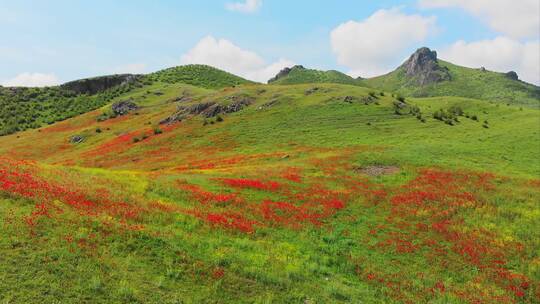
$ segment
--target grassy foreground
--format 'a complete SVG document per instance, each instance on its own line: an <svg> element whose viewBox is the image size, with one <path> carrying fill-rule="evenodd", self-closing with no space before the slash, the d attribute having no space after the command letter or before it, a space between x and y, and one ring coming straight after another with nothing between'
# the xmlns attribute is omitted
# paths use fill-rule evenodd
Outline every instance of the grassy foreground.
<svg viewBox="0 0 540 304"><path fill-rule="evenodd" d="M447 97L408 99L401 105L389 94L355 86L326 84L286 85L244 85L216 90L156 81L152 86L131 91L115 100L131 99L141 107L132 113L103 121L96 120L107 107L46 127L0 138L0 214L3 232L0 236L0 303L536 303L540 297L540 209L539 110L470 99ZM170 124L157 124L181 107L212 101L227 104L239 98L249 98L254 102L241 111L207 119L198 115ZM463 112L442 121L433 117L436 112L453 113L459 108ZM83 143L70 144L71 136L83 136Z"/></svg>

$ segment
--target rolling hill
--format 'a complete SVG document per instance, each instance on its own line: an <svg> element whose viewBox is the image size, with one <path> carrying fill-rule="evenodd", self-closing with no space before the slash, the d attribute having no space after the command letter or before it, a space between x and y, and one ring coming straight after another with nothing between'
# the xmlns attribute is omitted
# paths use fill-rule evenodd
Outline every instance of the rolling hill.
<svg viewBox="0 0 540 304"><path fill-rule="evenodd" d="M493 102L539 107L540 95L540 87L521 81L514 72L500 73L489 71L483 68L475 69L458 66L438 59L436 52L426 48L420 48L404 63L394 71L388 74L372 78L359 78L355 79L345 74L335 71L321 71L309 69L299 66L285 69L268 82L272 84L332 83L356 85L410 97L428 97L455 96L486 100Z"/></svg>
<svg viewBox="0 0 540 304"><path fill-rule="evenodd" d="M3 232L0 236L0 298L7 303L358 303L491 303L534 303L540 294L540 266L538 259L540 214L539 109L453 96L421 98L393 97L391 92L347 84L325 83L330 74L306 72L313 83L269 85L255 84L201 65L167 70L141 77L140 84L108 100L106 104L66 120L0 138L0 210Z"/></svg>
<svg viewBox="0 0 540 304"><path fill-rule="evenodd" d="M357 80L345 74L338 71L322 71L311 69L307 69L302 66L298 65L291 68L285 68L273 78L268 81L269 84L294 84L317 83L329 83L350 84L352 85L357 84Z"/></svg>
<svg viewBox="0 0 540 304"><path fill-rule="evenodd" d="M538 107L540 98L540 87L520 81L514 72L500 73L489 71L483 68L475 69L458 66L438 59L436 53L426 48L421 48L406 62L397 69L389 74L360 81L362 85L413 97L454 96L473 98L503 103L511 103ZM423 77L430 74L434 75L438 73L442 76L424 80Z"/></svg>
<svg viewBox="0 0 540 304"><path fill-rule="evenodd" d="M38 127L67 119L99 108L111 102L111 100L134 89L150 85L154 82L190 84L208 88L220 88L242 84L252 83L239 77L212 67L201 65L187 65L167 69L146 75L114 75L91 78L72 81L56 87L34 88L16 87L12 88L0 87L0 136Z"/></svg>
<svg viewBox="0 0 540 304"><path fill-rule="evenodd" d="M145 79L155 82L176 83L182 83L212 89L216 89L238 85L252 83L252 82L240 77L207 65L185 65L162 70L145 76Z"/></svg>

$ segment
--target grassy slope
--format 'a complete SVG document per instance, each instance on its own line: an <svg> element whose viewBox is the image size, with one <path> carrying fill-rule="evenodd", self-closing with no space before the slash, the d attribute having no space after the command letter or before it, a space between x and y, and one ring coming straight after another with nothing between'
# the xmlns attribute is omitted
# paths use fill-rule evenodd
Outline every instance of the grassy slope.
<svg viewBox="0 0 540 304"><path fill-rule="evenodd" d="M357 81L351 77L345 74L338 71L330 70L332 71L323 71L311 69L307 69L299 68L295 67L287 76L272 82L272 84L295 84L318 83L328 83L351 84L355 84Z"/></svg>
<svg viewBox="0 0 540 304"><path fill-rule="evenodd" d="M50 186L32 182L41 201L9 189L0 192L0 209L6 232L0 238L0 254L6 262L0 264L0 294L5 302L68 302L173 303L179 300L189 303L346 303L362 301L367 303L412 302L458 303L476 301L535 302L540 277L538 224L539 131L540 118L536 110L461 98L409 99L408 103L418 105L427 121L422 123L410 115L394 115L393 99L387 94L371 105L343 103L342 96L368 96L369 89L345 85L317 84L320 90L308 96L304 93L314 85L274 86L246 85L212 91L182 84L157 83L126 95L145 107L133 114L97 123L96 118L105 108L44 128L0 138L0 163L0 175L14 170L85 195L97 205L86 207L68 203L74 194L48 190ZM203 126L203 118L195 117L169 127L156 124L176 110L175 97L188 94L194 103L209 101L230 102L230 96L248 95L256 98L255 104L238 113L226 115L224 121ZM440 167L443 184L428 180L439 193L422 212L407 213L408 209L396 209L393 203L402 192L434 189L408 185L428 167ZM456 105L479 117L480 123L461 116L459 125L449 126L429 117L434 111ZM354 169L374 165L392 165L400 168L397 174L376 177L364 176ZM289 202L303 209L284 209L272 216L261 212L266 200ZM221 179L243 177L262 183L262 189L233 187ZM509 270L516 278L496 277L491 265L494 260L504 260L501 269ZM445 201L460 190L475 195L462 205ZM320 224L310 218L322 201L334 207L324 207ZM81 145L68 144L69 137L83 133L88 139ZM442 245L443 254L439 257L425 242ZM144 133L151 137L136 144L131 139ZM32 159L39 163L13 163L8 159ZM46 213L35 204L42 202L49 206ZM255 221L254 230L246 230L248 220ZM161 127L164 133L154 136L152 129ZM279 183L279 187L264 186L269 180ZM120 209L112 202L128 202ZM461 236L456 241L446 229ZM488 120L489 128L482 128L483 121ZM424 226L438 229L413 230ZM389 196L380 198L380 190ZM337 199L346 206L335 205Z"/></svg>
<svg viewBox="0 0 540 304"><path fill-rule="evenodd" d="M166 69L147 75L146 79L154 81L169 83L182 83L211 89L215 89L237 85L252 83L252 82L237 76L215 68L205 65L186 65Z"/></svg>
<svg viewBox="0 0 540 304"><path fill-rule="evenodd" d="M79 115L103 106L110 102L112 98L114 98L131 90L133 85L114 88L93 96L83 95L78 95L72 92L66 91L59 87L33 88L6 88L0 87L0 135L10 134L31 128L37 128L45 124L49 124Z"/></svg>
<svg viewBox="0 0 540 304"><path fill-rule="evenodd" d="M519 81L515 81L508 78L503 74L489 71L484 71L459 66L440 60L439 63L448 68L452 76L452 80L448 82L444 82L424 87L419 87L413 83L413 81L407 78L401 68L395 71L385 75L369 79L362 80L360 84L387 91L393 91L408 96L424 97L431 96L456 96L480 99L498 102L537 106L540 98L540 88L530 84Z"/></svg>
<svg viewBox="0 0 540 304"><path fill-rule="evenodd" d="M204 65L186 65L163 70L144 76L141 82L115 87L95 95L89 96L85 94L79 95L59 87L33 88L8 88L0 87L0 135L11 134L23 130L37 128L44 125L64 120L96 109L110 103L112 99L127 93L136 87L142 87L156 82L175 83L182 83L216 89L252 82L226 72Z"/></svg>

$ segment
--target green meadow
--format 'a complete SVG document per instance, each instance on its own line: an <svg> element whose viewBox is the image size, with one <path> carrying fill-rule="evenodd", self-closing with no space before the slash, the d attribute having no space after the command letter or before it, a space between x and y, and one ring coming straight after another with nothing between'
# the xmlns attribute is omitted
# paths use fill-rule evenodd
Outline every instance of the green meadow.
<svg viewBox="0 0 540 304"><path fill-rule="evenodd" d="M27 130L0 137L0 303L520 303L537 303L540 296L540 161L540 117L536 99L516 94L514 102L501 102L490 89L471 97L410 97L423 95L399 90L389 84L363 86L356 84L287 82L265 85L252 83L235 76L200 66L170 69L143 77L140 84L107 96L107 102L91 104L76 116L54 123L36 125ZM124 115L111 115L113 103L129 100L139 107ZM195 109L207 103L226 109L214 116ZM441 85L437 95L447 93Z"/></svg>

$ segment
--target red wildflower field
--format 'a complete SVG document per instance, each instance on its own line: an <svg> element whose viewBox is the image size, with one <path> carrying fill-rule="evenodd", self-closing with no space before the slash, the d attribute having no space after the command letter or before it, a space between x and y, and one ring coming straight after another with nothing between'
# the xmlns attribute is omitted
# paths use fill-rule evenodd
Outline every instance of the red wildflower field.
<svg viewBox="0 0 540 304"><path fill-rule="evenodd" d="M468 217L487 205L490 195L497 191L497 184L506 180L491 174L422 169L411 180L396 186L384 186L352 173L345 157L332 158L332 162L316 161L322 174L311 177L295 166L262 171L263 179L252 173L242 178L209 177L204 179L214 190L180 179L175 180L173 189L182 195L178 204L161 202L142 198L127 202L112 193L122 189L95 178L95 185L84 186L61 171L46 171L35 163L0 159L0 191L9 195L35 200L35 205L31 212L18 219L12 217L8 222L18 221L24 224L32 235L37 235L44 224L52 222L76 225L65 213L76 214L79 219L87 218L100 223L103 231L81 238L69 233L64 237L66 242L81 250L95 252L99 243L110 233L126 231L167 235L167 231L146 230L149 219L176 214L197 219L209 229L222 230L227 234L255 237L258 231L278 231L284 229L299 232L311 230L332 231L337 223L358 222L364 207L371 217L380 221L361 224L368 229L354 241L364 246L380 257L372 261L351 251L346 258L348 267L353 268L357 279L378 288L383 288L384 295L397 301L408 303L427 302L435 298L448 295L469 303L518 303L537 296L539 282L521 272L515 270L512 263L526 259L530 251L522 242L501 239L494 231L468 224ZM228 272L222 266L208 271L208 276L215 280L221 280ZM429 269L411 270L413 266L396 262L400 260L407 261L413 265L429 265ZM462 281L446 281L448 272L456 274ZM528 189L537 189L536 184L529 182L523 185ZM352 237L359 232L343 231L344 236ZM126 143L129 134L115 141ZM161 174L153 173L151 179L159 179Z"/></svg>
<svg viewBox="0 0 540 304"><path fill-rule="evenodd" d="M471 282L482 284L487 282L496 285L472 292L465 285L458 283L444 283L439 281L432 287L426 289L423 297L413 291L410 279L397 273L391 274L383 270L378 272L359 270L359 275L376 284L386 284L389 288L389 294L398 300L409 302L425 301L434 293L450 293L469 303L490 303L495 302L516 303L528 293L532 280L509 269L509 259L524 259L523 244L516 242L500 242L495 234L482 228L466 227L464 215L484 204L484 193L494 190L494 176L490 174L482 174L440 171L435 169L427 169L421 171L418 177L395 191L388 203L389 212L384 223L369 232L368 237L375 240L373 249L398 256L414 254L421 257L432 266L431 274L436 276L451 271L468 271L465 269L477 269L477 273L470 278Z"/></svg>

